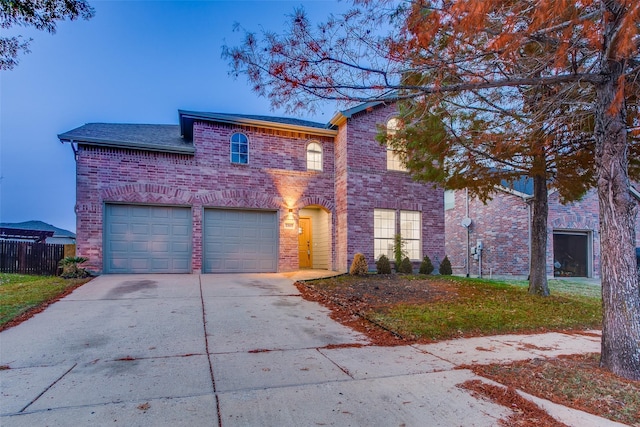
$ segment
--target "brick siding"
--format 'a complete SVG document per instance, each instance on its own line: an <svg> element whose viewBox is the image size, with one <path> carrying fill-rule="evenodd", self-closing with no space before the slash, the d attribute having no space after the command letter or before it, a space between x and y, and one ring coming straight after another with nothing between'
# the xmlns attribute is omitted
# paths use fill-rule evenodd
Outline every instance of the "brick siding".
<svg viewBox="0 0 640 427"><path fill-rule="evenodd" d="M126 149L79 145L77 161L77 217L78 255L89 258L88 268L101 272L103 257L103 210L105 203L123 203L190 207L192 211L192 272L202 271L202 251L203 209L217 207L262 209L277 211L280 219L278 271L298 270L298 251L297 228L284 228L284 222L291 219L290 209L297 222L299 209L312 205L322 207L331 223L330 252L332 269L347 271L355 253L362 252L373 266L373 210L379 208L422 211L422 252L438 263L444 255L444 223L442 191L431 186L414 182L407 173L386 171L386 149L375 140L377 123L384 124L395 112L391 106L364 112L350 119L341 126L336 137L317 137L302 133L200 121L194 123L193 135L195 155L150 152ZM243 132L249 138L249 163L245 165L231 164L229 142L233 132ZM323 171L306 171L306 146L311 141L317 141L323 146Z"/></svg>

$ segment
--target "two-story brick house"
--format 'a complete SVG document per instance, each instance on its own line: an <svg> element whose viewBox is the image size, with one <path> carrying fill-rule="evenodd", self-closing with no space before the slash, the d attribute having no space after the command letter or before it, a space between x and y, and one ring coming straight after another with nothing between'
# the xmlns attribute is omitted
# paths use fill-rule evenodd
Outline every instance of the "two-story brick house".
<svg viewBox="0 0 640 427"><path fill-rule="evenodd" d="M465 190L445 193L446 252L451 261L454 274L480 276L528 276L529 272L531 232L531 200L533 192L532 181L522 180L507 186L498 186L490 201L484 204L477 198L469 197ZM581 200L563 205L556 190L549 193L549 211L547 225L547 275L551 277L600 277L600 249L598 197L595 190L591 190ZM640 248L640 216L636 220L636 246ZM630 192L640 205L640 192L634 186ZM482 249L477 248L479 241Z"/></svg>
<svg viewBox="0 0 640 427"><path fill-rule="evenodd" d="M414 182L397 161L397 156L376 141L377 125L386 125L394 116L394 106L372 103L339 112L326 124L288 118L179 111L179 125L150 125L90 123L59 135L59 139L74 146L77 166L77 254L89 258L88 267L96 272L113 273L173 272L280 272L308 268L347 271L355 253L362 252L371 264L382 253L388 254L394 233L402 233L411 257L416 262L426 255L439 260L444 256L443 192L430 186Z"/></svg>

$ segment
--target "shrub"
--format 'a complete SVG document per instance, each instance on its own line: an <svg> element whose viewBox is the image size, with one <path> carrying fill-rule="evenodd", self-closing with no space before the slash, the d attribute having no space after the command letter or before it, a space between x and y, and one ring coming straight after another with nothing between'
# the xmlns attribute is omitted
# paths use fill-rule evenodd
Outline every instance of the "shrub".
<svg viewBox="0 0 640 427"><path fill-rule="evenodd" d="M452 275L452 267L450 261L446 255L440 264L439 271L440 275Z"/></svg>
<svg viewBox="0 0 640 427"><path fill-rule="evenodd" d="M432 273L434 269L434 265L433 265L431 260L430 259L426 254L420 266L419 273L428 275Z"/></svg>
<svg viewBox="0 0 640 427"><path fill-rule="evenodd" d="M84 268L80 268L79 265L87 261L89 259L82 257L66 257L61 260L59 264L62 268L62 272L61 277L66 278L85 278L89 276L89 274Z"/></svg>
<svg viewBox="0 0 640 427"><path fill-rule="evenodd" d="M376 269L378 274L391 274L391 267L389 259L386 255L381 255L377 261L376 262Z"/></svg>
<svg viewBox="0 0 640 427"><path fill-rule="evenodd" d="M394 234L394 245L393 250L394 254L395 268L397 272L400 272L400 267L404 257L407 255L404 249L406 242L402 240L401 234Z"/></svg>
<svg viewBox="0 0 640 427"><path fill-rule="evenodd" d="M399 272L401 273L408 274L412 274L413 272L413 266L409 258L405 257L401 262Z"/></svg>
<svg viewBox="0 0 640 427"><path fill-rule="evenodd" d="M368 265L365 256L361 253L355 253L350 270L350 275L366 275L368 272Z"/></svg>

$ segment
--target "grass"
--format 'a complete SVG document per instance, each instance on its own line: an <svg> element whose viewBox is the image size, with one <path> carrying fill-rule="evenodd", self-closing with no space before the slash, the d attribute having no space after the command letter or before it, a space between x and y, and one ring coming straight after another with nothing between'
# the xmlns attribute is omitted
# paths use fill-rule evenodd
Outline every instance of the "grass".
<svg viewBox="0 0 640 427"><path fill-rule="evenodd" d="M18 319L22 317L28 317L30 313L51 302L55 301L68 293L77 287L89 281L91 279L64 279L60 277L52 276L37 276L0 273L0 330Z"/></svg>
<svg viewBox="0 0 640 427"><path fill-rule="evenodd" d="M478 279L450 278L445 280L455 286L456 294L455 298L448 298L423 304L398 304L368 313L370 318L405 337L437 340L469 335L487 335L508 333L529 332L544 330L569 330L601 327L602 312L599 298L567 293L555 292L549 297L541 297L529 295L525 288L502 282Z"/></svg>

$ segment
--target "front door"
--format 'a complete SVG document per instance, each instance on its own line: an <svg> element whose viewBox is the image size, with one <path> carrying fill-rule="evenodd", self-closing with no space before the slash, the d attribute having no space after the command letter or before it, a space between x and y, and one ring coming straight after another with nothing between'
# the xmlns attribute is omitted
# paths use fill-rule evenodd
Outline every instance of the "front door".
<svg viewBox="0 0 640 427"><path fill-rule="evenodd" d="M312 268L312 241L311 218L300 217L299 220L299 232L298 236L299 268Z"/></svg>

